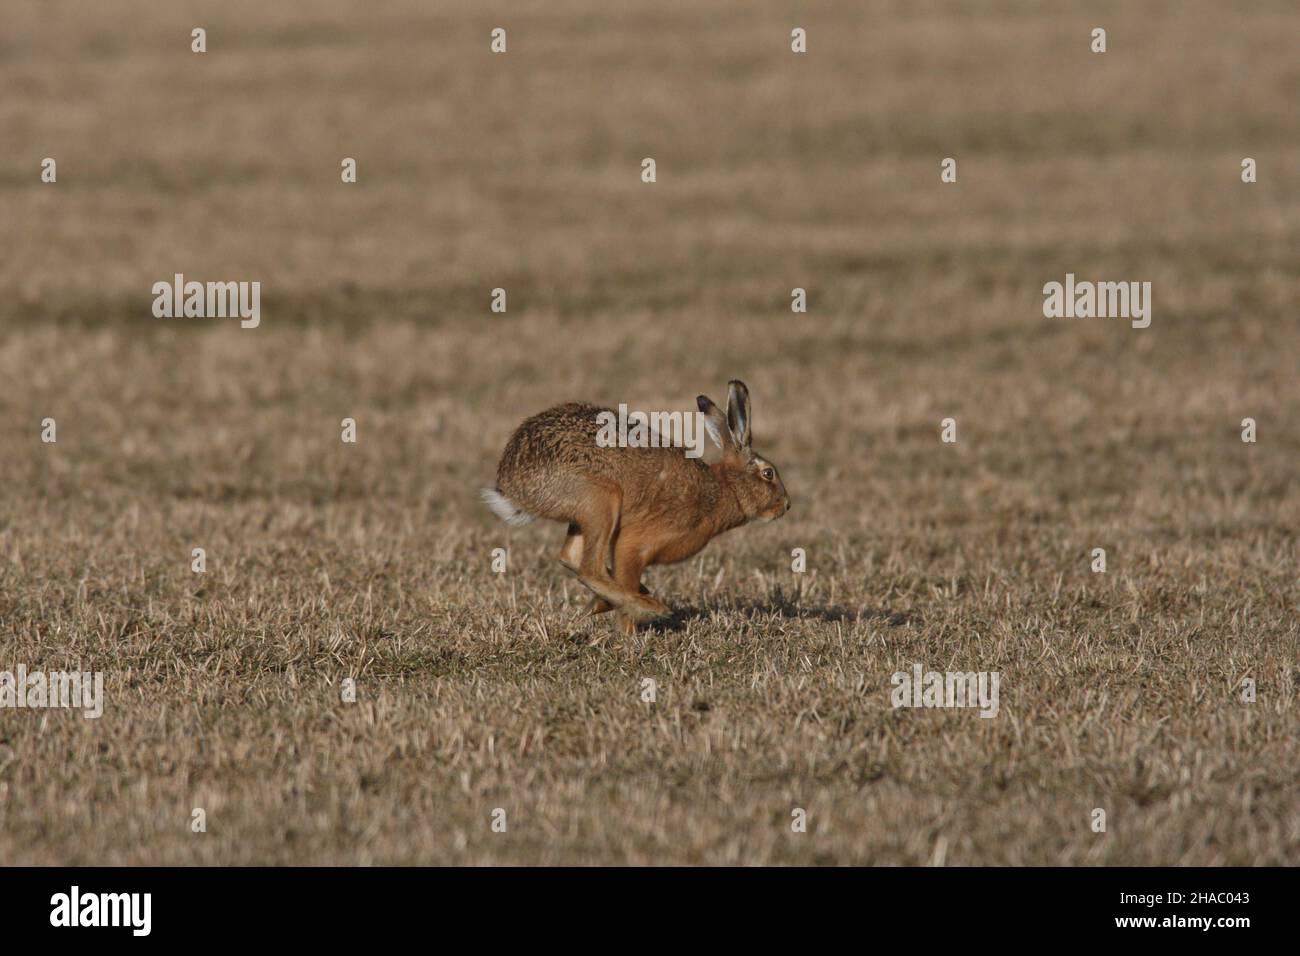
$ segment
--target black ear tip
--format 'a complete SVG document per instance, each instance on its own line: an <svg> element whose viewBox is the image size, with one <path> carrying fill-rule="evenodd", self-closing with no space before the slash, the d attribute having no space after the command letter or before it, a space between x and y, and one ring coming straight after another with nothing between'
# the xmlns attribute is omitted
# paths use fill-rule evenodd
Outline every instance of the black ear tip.
<svg viewBox="0 0 1300 956"><path fill-rule="evenodd" d="M737 379L729 381L729 386L737 389L743 392L747 392L748 391L747 387L743 381Z"/></svg>
<svg viewBox="0 0 1300 956"><path fill-rule="evenodd" d="M703 395L697 395L697 406L701 412L708 412L710 408L713 404L707 396Z"/></svg>

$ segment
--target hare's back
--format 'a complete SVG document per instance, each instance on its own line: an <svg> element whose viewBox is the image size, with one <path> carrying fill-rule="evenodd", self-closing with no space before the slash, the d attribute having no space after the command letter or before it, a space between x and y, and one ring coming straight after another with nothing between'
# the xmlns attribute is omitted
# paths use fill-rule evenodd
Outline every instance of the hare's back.
<svg viewBox="0 0 1300 956"><path fill-rule="evenodd" d="M676 465L683 456L682 449L653 447L609 447L609 432L599 417L603 412L617 417L613 410L584 403L569 403L551 408L524 421L509 440L498 469L498 480L517 486L531 476L544 474L552 479L567 474L577 477L607 479L619 482L660 473L664 468Z"/></svg>

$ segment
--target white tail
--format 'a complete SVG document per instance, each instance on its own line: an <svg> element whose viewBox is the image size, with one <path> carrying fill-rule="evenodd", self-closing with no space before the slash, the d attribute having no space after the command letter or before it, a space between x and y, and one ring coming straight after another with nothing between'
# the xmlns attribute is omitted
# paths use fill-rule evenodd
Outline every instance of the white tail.
<svg viewBox="0 0 1300 956"><path fill-rule="evenodd" d="M481 497L497 517L511 525L518 526L528 524L534 520L535 516L519 508L495 488L484 488L481 492Z"/></svg>

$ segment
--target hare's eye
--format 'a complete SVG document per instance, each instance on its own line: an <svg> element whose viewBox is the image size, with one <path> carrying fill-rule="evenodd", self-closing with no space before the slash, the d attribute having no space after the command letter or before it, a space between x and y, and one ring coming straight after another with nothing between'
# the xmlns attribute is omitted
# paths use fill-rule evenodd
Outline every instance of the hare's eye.
<svg viewBox="0 0 1300 956"><path fill-rule="evenodd" d="M771 481L774 479L775 475L774 469L768 467L761 470L761 477L767 481Z"/></svg>

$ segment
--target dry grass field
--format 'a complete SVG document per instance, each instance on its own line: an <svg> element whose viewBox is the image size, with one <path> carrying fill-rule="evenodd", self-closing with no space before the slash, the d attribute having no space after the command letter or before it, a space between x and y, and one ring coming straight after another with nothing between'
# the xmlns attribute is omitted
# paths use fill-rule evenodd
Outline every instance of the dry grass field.
<svg viewBox="0 0 1300 956"><path fill-rule="evenodd" d="M1300 862L1300 503L1294 474L1300 457L1300 143L1295 3L816 3L805 11L753 0L477 3L205 2L10 5L0 48L0 669L104 671L105 714L0 709L0 859L11 864L1294 864ZM753 391L755 448L779 465L795 506L783 520L733 531L681 566L652 569L646 583L679 611L664 625L624 638L609 619L579 620L588 595L556 561L561 526L506 527L477 498L521 418L566 399L680 410L738 376ZM891 707L891 674L913 666L1001 673L1001 712ZM152 283L188 278L262 282L261 323L152 317ZM1065 277L1152 282L1153 321L1044 318L1042 285ZM508 28L508 53L489 52L492 27ZM1089 52L1092 27L1108 29L1108 53ZM790 52L792 27L808 30L808 54ZM207 28L208 53L189 52L193 27ZM808 290L808 314L790 312L792 288ZM1258 160L1258 183L1241 182L1242 157ZM358 183L340 182L342 158L357 159ZM656 158L658 182L640 182L641 158ZM957 158L958 182L939 182L943 158ZM494 287L507 289L508 313L488 310ZM42 158L57 159L57 184L40 182ZM357 444L340 441L342 418L357 420ZM1257 419L1258 442L1241 442L1242 418ZM508 572L490 569L496 547L509 548ZM945 417L957 420L957 443L939 441ZM791 832L792 809L807 810L807 833Z"/></svg>

